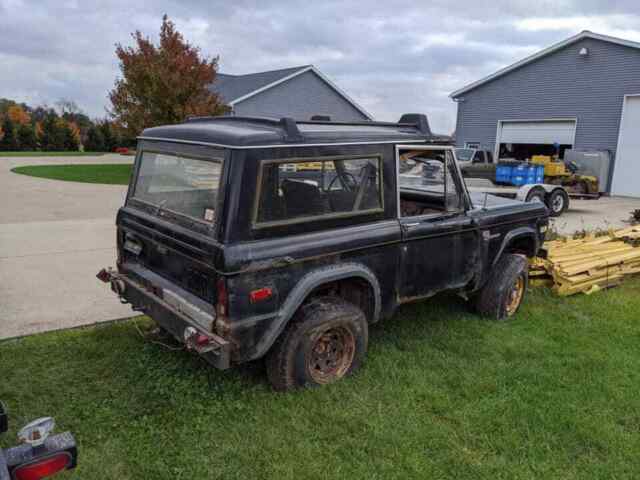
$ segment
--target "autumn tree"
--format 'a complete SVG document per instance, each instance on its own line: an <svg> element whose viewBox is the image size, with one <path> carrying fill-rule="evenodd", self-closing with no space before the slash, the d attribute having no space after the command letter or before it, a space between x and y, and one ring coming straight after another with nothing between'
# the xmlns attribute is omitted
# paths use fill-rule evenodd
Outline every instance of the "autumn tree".
<svg viewBox="0 0 640 480"><path fill-rule="evenodd" d="M104 138L101 131L99 127L93 125L88 129L87 134L87 138L84 143L84 147L85 151L98 152L105 151Z"/></svg>
<svg viewBox="0 0 640 480"><path fill-rule="evenodd" d="M218 64L218 57L203 57L199 48L188 43L176 29L174 24L164 14L160 33L159 44L156 45L138 30L132 35L136 45L132 47L125 47L120 44L116 44L116 54L119 60L122 77L116 80L114 88L109 94L111 105L110 114L128 136L134 137L147 127L163 124L171 124L181 122L189 115L216 115L224 113L227 109L222 103L218 95L210 91L209 87L215 80Z"/></svg>
<svg viewBox="0 0 640 480"><path fill-rule="evenodd" d="M24 110L22 106L18 105L14 105L9 107L7 113L8 116L15 125L28 125L31 121L30 115Z"/></svg>

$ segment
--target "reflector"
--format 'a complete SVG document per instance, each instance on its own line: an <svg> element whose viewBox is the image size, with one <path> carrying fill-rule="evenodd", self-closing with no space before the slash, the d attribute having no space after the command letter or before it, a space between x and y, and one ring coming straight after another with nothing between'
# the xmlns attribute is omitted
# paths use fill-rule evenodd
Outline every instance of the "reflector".
<svg viewBox="0 0 640 480"><path fill-rule="evenodd" d="M253 304L254 303L270 298L272 295L272 289L267 287L264 287L257 290L250 292L250 300Z"/></svg>
<svg viewBox="0 0 640 480"><path fill-rule="evenodd" d="M19 466L14 470L13 475L16 480L39 480L48 477L66 469L71 462L71 457L68 453L64 452L62 453L58 453L51 456L36 460L24 465Z"/></svg>

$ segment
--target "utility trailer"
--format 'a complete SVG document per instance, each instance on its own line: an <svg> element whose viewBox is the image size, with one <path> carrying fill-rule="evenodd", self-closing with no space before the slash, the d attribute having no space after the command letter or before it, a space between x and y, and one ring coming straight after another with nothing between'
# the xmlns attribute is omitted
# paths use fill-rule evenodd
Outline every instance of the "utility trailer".
<svg viewBox="0 0 640 480"><path fill-rule="evenodd" d="M541 183L535 184L528 184L521 186L502 186L496 185L487 179L477 178L465 178L468 191L472 193L498 196L505 198L516 199L525 202L540 202L545 204L549 211L550 216L556 217L560 216L569 208L570 198L571 196L564 187L557 185L545 184Z"/></svg>

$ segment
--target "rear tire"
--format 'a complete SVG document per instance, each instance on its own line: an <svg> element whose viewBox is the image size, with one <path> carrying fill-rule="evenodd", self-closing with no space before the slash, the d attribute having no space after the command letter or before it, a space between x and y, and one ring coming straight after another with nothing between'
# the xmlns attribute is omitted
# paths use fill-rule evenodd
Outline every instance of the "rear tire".
<svg viewBox="0 0 640 480"><path fill-rule="evenodd" d="M498 320L505 320L516 314L524 298L528 284L528 262L525 256L514 254L503 254L494 268L489 279L476 298L476 309L481 315Z"/></svg>
<svg viewBox="0 0 640 480"><path fill-rule="evenodd" d="M546 193L543 188L537 187L533 187L529 192L526 198L526 202L539 202L543 204L545 204L545 199Z"/></svg>
<svg viewBox="0 0 640 480"><path fill-rule="evenodd" d="M546 202L545 202L549 210L550 216L554 217L558 217L564 213L568 209L569 205L569 198L567 193L562 189L555 189L549 194Z"/></svg>
<svg viewBox="0 0 640 480"><path fill-rule="evenodd" d="M326 297L317 297L302 306L277 340L267 355L266 368L269 380L275 390L284 391L307 386L316 386L333 383L354 372L359 368L365 357L368 344L368 325L366 317L360 308L340 298Z"/></svg>

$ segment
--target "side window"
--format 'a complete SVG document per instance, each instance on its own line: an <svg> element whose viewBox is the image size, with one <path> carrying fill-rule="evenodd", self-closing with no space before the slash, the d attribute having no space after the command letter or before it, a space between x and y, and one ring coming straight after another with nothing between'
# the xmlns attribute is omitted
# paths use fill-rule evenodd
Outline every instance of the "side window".
<svg viewBox="0 0 640 480"><path fill-rule="evenodd" d="M434 215L463 210L463 196L455 180L455 166L452 154L449 150L435 149L433 150L408 150L400 152L398 185L400 189L400 216L405 217L434 214Z"/></svg>
<svg viewBox="0 0 640 480"><path fill-rule="evenodd" d="M382 210L381 157L352 158L310 159L291 161L264 161L261 166L257 202L254 214L254 223L258 226L264 224L297 222L320 217L340 216L351 215Z"/></svg>

